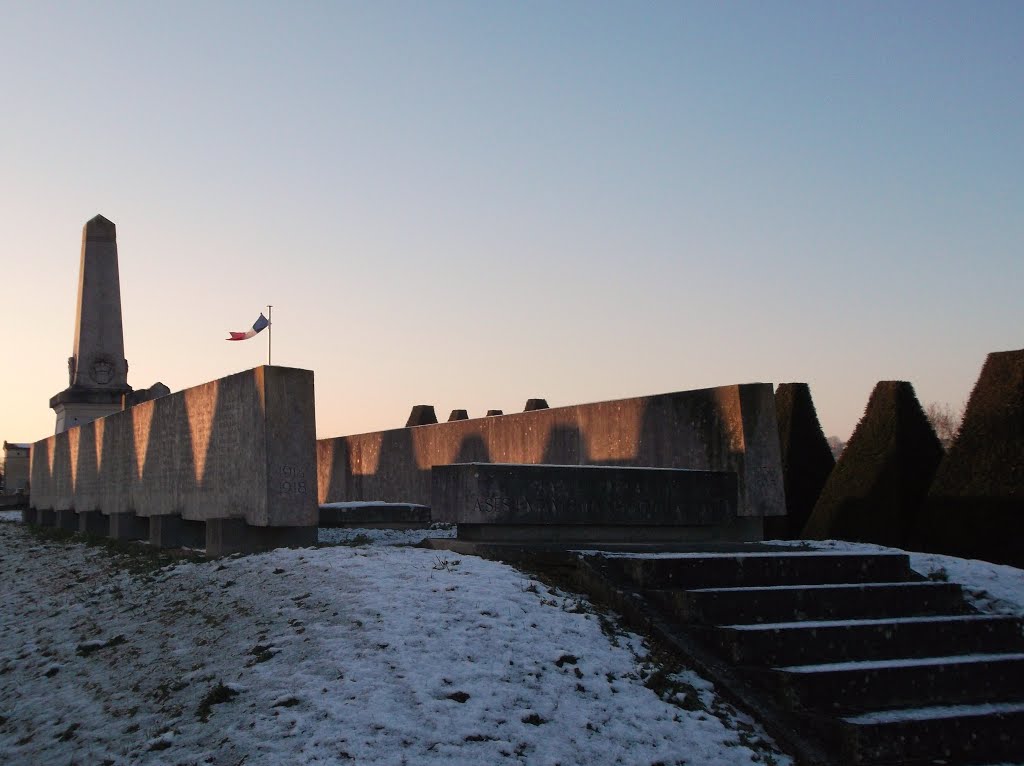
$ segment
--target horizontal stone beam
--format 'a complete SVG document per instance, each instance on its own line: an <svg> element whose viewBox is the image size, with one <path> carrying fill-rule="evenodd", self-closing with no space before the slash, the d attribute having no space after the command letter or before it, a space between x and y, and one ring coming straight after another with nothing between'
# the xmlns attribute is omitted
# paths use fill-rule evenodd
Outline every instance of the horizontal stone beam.
<svg viewBox="0 0 1024 766"><path fill-rule="evenodd" d="M526 528L542 537L545 527L577 527L584 531L600 527L606 537L616 537L637 527L645 532L663 530L680 534L680 527L729 527L736 518L738 495L735 473L670 469L591 466L480 464L456 464L435 467L432 472L432 510L435 520L458 524L462 538L464 524L476 529L476 536L488 537L481 527L493 527L496 537L504 537Z"/></svg>

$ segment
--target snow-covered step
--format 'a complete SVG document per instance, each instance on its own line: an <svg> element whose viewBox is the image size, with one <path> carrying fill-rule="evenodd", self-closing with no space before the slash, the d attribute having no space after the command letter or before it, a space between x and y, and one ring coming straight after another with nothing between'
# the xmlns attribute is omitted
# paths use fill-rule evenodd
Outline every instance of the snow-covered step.
<svg viewBox="0 0 1024 766"><path fill-rule="evenodd" d="M1013 617L975 614L969 615L918 616L874 619L816 620L759 624L737 624L716 626L708 630L707 637L730 662L737 664L770 665L790 665L851 660L868 660L923 657L939 654L960 654L986 652L1024 652L1024 623Z"/></svg>
<svg viewBox="0 0 1024 766"><path fill-rule="evenodd" d="M944 582L917 581L814 585L695 588L687 590L662 590L650 594L662 601L680 622L710 625L744 623L769 623L805 620L829 620L929 615L954 615L971 611L963 599L960 585Z"/></svg>
<svg viewBox="0 0 1024 766"><path fill-rule="evenodd" d="M1024 698L1010 702L969 705L931 706L880 711L841 718L838 723L839 736L847 763L863 764L917 761L939 761L950 763L990 761L1018 761L1024 750Z"/></svg>
<svg viewBox="0 0 1024 766"><path fill-rule="evenodd" d="M799 551L795 552L691 553L647 555L612 555L605 558L605 565L640 588L686 588L816 584L831 583L894 582L918 579L910 569L907 554L879 553L872 554L824 551Z"/></svg>
<svg viewBox="0 0 1024 766"><path fill-rule="evenodd" d="M855 711L869 711L934 704L938 701L951 705L1012 701L1020 696L1024 687L1024 652L986 653L886 660L857 661L780 666L765 673L763 678L775 684L783 700L793 708L813 710L828 714Z"/></svg>

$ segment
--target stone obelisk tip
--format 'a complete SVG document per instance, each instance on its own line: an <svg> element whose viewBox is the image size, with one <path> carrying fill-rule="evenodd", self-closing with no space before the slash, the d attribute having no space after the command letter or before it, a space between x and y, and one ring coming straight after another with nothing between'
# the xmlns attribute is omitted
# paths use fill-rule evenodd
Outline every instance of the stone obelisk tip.
<svg viewBox="0 0 1024 766"><path fill-rule="evenodd" d="M101 215L97 215L86 223L83 232L84 241L103 242L116 242L116 228L115 224Z"/></svg>

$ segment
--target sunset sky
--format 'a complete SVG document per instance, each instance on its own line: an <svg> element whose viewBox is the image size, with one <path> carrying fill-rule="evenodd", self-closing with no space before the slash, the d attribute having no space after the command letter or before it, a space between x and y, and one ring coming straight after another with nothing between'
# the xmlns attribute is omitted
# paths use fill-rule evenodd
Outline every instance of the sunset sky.
<svg viewBox="0 0 1024 766"><path fill-rule="evenodd" d="M451 409L518 411L533 396L554 406L744 382L809 382L825 432L848 438L877 380L910 380L922 402L964 402L988 352L1024 348L1024 3L1016 2L309 2L0 2L2 109L0 123L0 222L4 306L0 441L35 441L54 432L48 400L69 382L82 225L99 212L117 224L128 382L139 389L160 380L175 391L266 362L266 333L243 343L225 343L228 330L244 330L273 303L273 362L315 370L319 437L401 427L414 403L432 403L443 421Z"/></svg>

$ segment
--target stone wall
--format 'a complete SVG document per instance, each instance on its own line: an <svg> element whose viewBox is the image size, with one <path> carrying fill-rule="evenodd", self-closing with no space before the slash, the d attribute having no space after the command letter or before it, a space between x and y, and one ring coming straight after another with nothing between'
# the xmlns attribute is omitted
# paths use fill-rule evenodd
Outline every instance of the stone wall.
<svg viewBox="0 0 1024 766"><path fill-rule="evenodd" d="M86 512L100 510L105 515L131 513L146 517L176 515L191 521L234 518L259 527L315 526L317 522L315 487L315 428L313 372L283 367L260 367L149 401L34 443L32 451L30 504L33 509Z"/></svg>
<svg viewBox="0 0 1024 766"><path fill-rule="evenodd" d="M375 501L430 504L432 466L455 463L504 463L642 466L736 472L739 480L738 516L772 516L786 513L773 390L771 384L746 384L463 420L319 440L317 444L317 479L320 502Z"/></svg>

